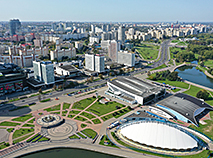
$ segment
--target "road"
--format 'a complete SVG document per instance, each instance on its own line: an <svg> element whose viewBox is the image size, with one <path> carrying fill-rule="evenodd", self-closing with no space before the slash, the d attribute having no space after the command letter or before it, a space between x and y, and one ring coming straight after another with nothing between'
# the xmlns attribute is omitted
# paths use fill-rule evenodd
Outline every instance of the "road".
<svg viewBox="0 0 213 158"><path fill-rule="evenodd" d="M132 76L139 73L144 73L148 71L165 63L168 59L168 49L170 41L171 40L165 40L161 45L162 48L161 51L160 59L157 61L153 63L154 64L141 70L137 70L133 72L129 72L129 75ZM81 87L78 87L70 89L66 89L62 91L54 91L51 95L47 94L41 96L43 96L42 99L52 98L59 97L65 94L66 93L68 93L76 91L89 87L95 86L106 83L108 81L106 80L101 80L94 82L90 83L87 85L81 85ZM38 102L38 96L34 96L36 97L27 98L23 100L20 100L12 102L15 106L20 106L35 102ZM124 77L122 76L117 76L117 78ZM107 79L111 79L115 77L110 77Z"/></svg>

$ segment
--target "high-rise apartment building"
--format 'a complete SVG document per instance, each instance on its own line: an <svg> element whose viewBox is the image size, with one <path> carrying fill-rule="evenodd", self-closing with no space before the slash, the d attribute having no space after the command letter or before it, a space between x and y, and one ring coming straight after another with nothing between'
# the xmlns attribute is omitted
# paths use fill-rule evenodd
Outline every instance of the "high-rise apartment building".
<svg viewBox="0 0 213 158"><path fill-rule="evenodd" d="M34 77L37 80L41 82L44 82L46 85L53 84L55 83L54 70L53 64L51 62L47 62L33 61Z"/></svg>
<svg viewBox="0 0 213 158"><path fill-rule="evenodd" d="M123 64L131 67L134 66L135 66L135 54L127 51L119 51L118 54L118 62L119 64Z"/></svg>
<svg viewBox="0 0 213 158"><path fill-rule="evenodd" d="M122 41L123 43L125 40L125 27L124 26L120 26L118 30L118 40Z"/></svg>
<svg viewBox="0 0 213 158"><path fill-rule="evenodd" d="M95 32L95 25L91 25L91 32Z"/></svg>
<svg viewBox="0 0 213 158"><path fill-rule="evenodd" d="M109 45L108 48L108 54L109 58L113 61L116 61L117 63L118 51L118 45L116 40L112 40Z"/></svg>
<svg viewBox="0 0 213 158"><path fill-rule="evenodd" d="M10 35L15 35L17 30L20 29L21 25L20 21L18 20L20 19L12 19L9 21Z"/></svg>
<svg viewBox="0 0 213 158"><path fill-rule="evenodd" d="M102 55L96 54L98 55L90 54L85 54L85 68L91 71L95 71L100 73L105 71L105 65L104 58L106 58Z"/></svg>

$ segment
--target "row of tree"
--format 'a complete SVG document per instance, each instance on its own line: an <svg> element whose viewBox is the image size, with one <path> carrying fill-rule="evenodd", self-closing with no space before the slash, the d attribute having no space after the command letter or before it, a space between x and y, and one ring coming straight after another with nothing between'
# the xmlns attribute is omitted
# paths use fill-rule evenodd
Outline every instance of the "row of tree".
<svg viewBox="0 0 213 158"><path fill-rule="evenodd" d="M167 71L157 72L152 74L151 75L148 71L149 79L157 81L155 80L166 80L167 79L171 81L177 81L181 79L178 77L178 72L173 72L171 73L168 69Z"/></svg>

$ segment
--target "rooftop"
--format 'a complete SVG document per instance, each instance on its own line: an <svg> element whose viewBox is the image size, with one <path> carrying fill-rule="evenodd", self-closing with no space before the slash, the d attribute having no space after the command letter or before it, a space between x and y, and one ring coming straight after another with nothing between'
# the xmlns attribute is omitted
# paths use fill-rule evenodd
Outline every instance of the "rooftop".
<svg viewBox="0 0 213 158"><path fill-rule="evenodd" d="M198 125L198 123L196 119L196 115L197 116L206 109L211 110L213 110L213 108L209 105L203 101L201 101L201 100L183 93L178 93L170 97L159 102L158 104L169 108L179 113L188 119L195 124Z"/></svg>
<svg viewBox="0 0 213 158"><path fill-rule="evenodd" d="M78 70L72 65L66 65L62 66L59 66L59 68L66 70L70 72L78 72Z"/></svg>
<svg viewBox="0 0 213 158"><path fill-rule="evenodd" d="M160 87L158 87L152 84L139 79L135 77L124 77L122 78L121 78L111 81L111 83L120 88L130 92L133 94L144 97L146 97L152 94L157 93L163 89Z"/></svg>

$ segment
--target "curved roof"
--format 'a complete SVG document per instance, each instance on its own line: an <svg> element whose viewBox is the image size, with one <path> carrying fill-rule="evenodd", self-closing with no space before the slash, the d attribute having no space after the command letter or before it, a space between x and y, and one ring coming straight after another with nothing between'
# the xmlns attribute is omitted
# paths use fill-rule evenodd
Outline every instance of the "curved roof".
<svg viewBox="0 0 213 158"><path fill-rule="evenodd" d="M139 122L134 122L136 123L132 124L126 126L122 128L121 129L120 133L127 138L137 142L151 146L163 148L174 149L178 149L176 150L183 149L191 149L197 147L198 147L198 145L197 141L190 136L184 132L183 132L178 129L173 127L166 124L154 122L143 122L145 123Z"/></svg>
<svg viewBox="0 0 213 158"><path fill-rule="evenodd" d="M204 102L199 99L196 98L183 93L178 93L168 98L163 100L158 103L160 105L162 105L171 109L177 112L188 119L195 124L198 125L198 123L195 117L200 114L203 110L207 109L209 110L213 110L213 109L211 106Z"/></svg>

